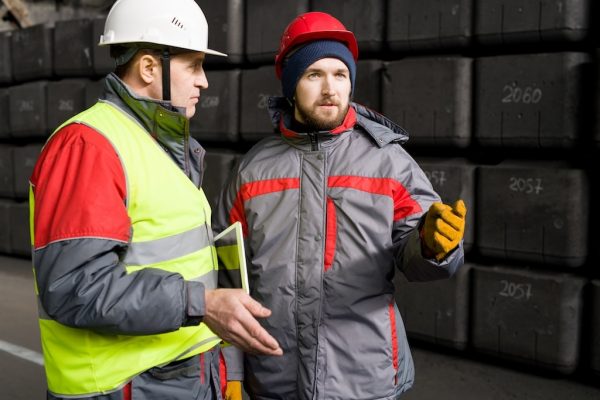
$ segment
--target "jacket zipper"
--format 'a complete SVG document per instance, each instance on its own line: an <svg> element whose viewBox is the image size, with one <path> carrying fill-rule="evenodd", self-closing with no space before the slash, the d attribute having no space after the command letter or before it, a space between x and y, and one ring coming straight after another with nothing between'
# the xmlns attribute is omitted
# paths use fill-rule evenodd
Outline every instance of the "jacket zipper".
<svg viewBox="0 0 600 400"><path fill-rule="evenodd" d="M309 136L311 145L311 149L312 151L316 151L319 150L318 145L318 138L316 134L314 133L310 133L308 134Z"/></svg>
<svg viewBox="0 0 600 400"><path fill-rule="evenodd" d="M190 177L191 178L192 177L191 170L190 162L189 149L189 141L187 137L184 137L184 168L186 176Z"/></svg>

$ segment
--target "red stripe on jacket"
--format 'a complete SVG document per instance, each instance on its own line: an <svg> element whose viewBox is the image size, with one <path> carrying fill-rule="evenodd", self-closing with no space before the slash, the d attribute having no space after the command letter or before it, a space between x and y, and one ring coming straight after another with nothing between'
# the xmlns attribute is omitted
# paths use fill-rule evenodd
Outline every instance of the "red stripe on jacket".
<svg viewBox="0 0 600 400"><path fill-rule="evenodd" d="M132 400L132 382L128 382L123 388L122 394L123 400Z"/></svg>
<svg viewBox="0 0 600 400"><path fill-rule="evenodd" d="M130 220L125 206L126 196L126 182L123 168L116 152L108 140L93 129L81 124L70 124L55 134L46 145L39 157L31 177L35 201L34 222L35 229L34 248L41 248L54 241L85 237L90 237L127 242L130 237Z"/></svg>
<svg viewBox="0 0 600 400"><path fill-rule="evenodd" d="M276 179L261 180L247 183L242 185L239 190L230 213L230 224L240 220L242 225L244 236L247 236L248 232L248 228L244 208L244 203L250 199L261 195L293 189L299 189L300 185L300 178L274 178Z"/></svg>
<svg viewBox="0 0 600 400"><path fill-rule="evenodd" d="M375 178L355 176L332 176L328 178L328 187L340 187L349 188L374 194L384 195L390 197L394 202L394 221L405 218L413 214L423 211L418 202L413 199L407 189L399 182L390 178Z"/></svg>
<svg viewBox="0 0 600 400"><path fill-rule="evenodd" d="M394 379L395 384L397 384L397 373L399 368L398 351L398 346L396 328L396 323L395 312L394 301L393 299L389 306L389 314L391 331L392 347L392 355L393 367L396 373Z"/></svg>
<svg viewBox="0 0 600 400"><path fill-rule="evenodd" d="M227 367L226 360L223 353L219 351L219 369L220 385L223 399L226 399L226 394L228 380L227 382Z"/></svg>
<svg viewBox="0 0 600 400"><path fill-rule="evenodd" d="M329 270L332 266L335 253L336 246L337 228L337 220L335 204L331 198L327 196L326 230L325 254L324 259L324 267L325 271Z"/></svg>

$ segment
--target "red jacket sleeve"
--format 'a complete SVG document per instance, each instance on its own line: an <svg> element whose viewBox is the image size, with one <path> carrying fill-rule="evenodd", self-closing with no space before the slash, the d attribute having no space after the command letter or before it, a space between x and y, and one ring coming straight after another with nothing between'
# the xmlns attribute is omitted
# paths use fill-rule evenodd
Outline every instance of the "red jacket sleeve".
<svg viewBox="0 0 600 400"><path fill-rule="evenodd" d="M34 248L39 248L60 240L88 237L99 238L127 242L130 237L130 222L126 209L126 181L123 168L116 152L108 140L90 127L80 124L72 124L63 128L53 136L44 148L38 160L31 178L31 182L34 193L35 205L34 223L35 229Z"/></svg>
<svg viewBox="0 0 600 400"><path fill-rule="evenodd" d="M118 334L136 335L169 332L186 325L197 325L204 308L204 288L200 282L185 282L181 275L151 267L128 274L119 257L127 250L131 234L131 225L126 206L127 194L125 173L118 155L109 141L98 132L82 124L72 124L63 128L52 137L42 151L31 178L33 192L35 233L33 257L36 281L41 305L49 316L64 325ZM192 319L187 316L188 307L196 312ZM190 290L194 296L188 296Z"/></svg>

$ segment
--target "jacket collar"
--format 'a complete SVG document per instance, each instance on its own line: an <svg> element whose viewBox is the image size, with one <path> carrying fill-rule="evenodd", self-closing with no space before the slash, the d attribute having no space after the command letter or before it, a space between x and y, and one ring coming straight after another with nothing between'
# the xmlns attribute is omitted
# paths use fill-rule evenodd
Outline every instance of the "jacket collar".
<svg viewBox="0 0 600 400"><path fill-rule="evenodd" d="M357 103L351 103L357 113L357 124L361 126L375 141L380 148L390 143L396 143L403 144L407 142L409 138L409 133L400 126L388 118L381 114L364 106Z"/></svg>
<svg viewBox="0 0 600 400"><path fill-rule="evenodd" d="M185 115L185 110L178 107L172 106L170 102L143 97L136 94L114 73L110 73L105 79L104 94L104 99L115 105L134 118L161 146L184 172L197 184L202 180L202 167L195 164L202 164L204 149L194 140L190 141L189 122ZM189 160L191 153L195 153L200 160L194 163Z"/></svg>
<svg viewBox="0 0 600 400"><path fill-rule="evenodd" d="M362 127L364 131L370 135L378 146L381 147L393 142L402 144L408 140L408 133L401 127L386 117L362 105L352 102L348 113L342 124L333 130L329 131L314 132L321 137L328 138L332 138L352 129L356 125ZM293 110L292 106L285 97L271 97L269 100L269 111L271 118L273 124L285 138L293 141L298 140L307 140L308 132L296 132L290 129L293 116Z"/></svg>

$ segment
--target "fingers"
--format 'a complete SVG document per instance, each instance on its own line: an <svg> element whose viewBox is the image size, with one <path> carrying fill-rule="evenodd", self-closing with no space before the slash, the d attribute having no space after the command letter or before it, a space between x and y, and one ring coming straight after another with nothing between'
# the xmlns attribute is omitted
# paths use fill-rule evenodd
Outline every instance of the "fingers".
<svg viewBox="0 0 600 400"><path fill-rule="evenodd" d="M263 353L269 351L269 354L277 355L281 355L282 353L278 343L253 317L261 318L265 318L271 315L271 311L249 296L245 296L242 302L251 315L251 318L245 318L242 322L246 331L247 331L257 346L261 347Z"/></svg>
<svg viewBox="0 0 600 400"><path fill-rule="evenodd" d="M246 294L243 290L235 289L218 289L206 292L206 314L203 321L224 340L233 344L245 351L254 354L279 355L283 353L277 342L259 323L254 317L268 317L271 312Z"/></svg>
<svg viewBox="0 0 600 400"><path fill-rule="evenodd" d="M249 328L240 326L240 328L231 331L231 336L226 340L247 353L253 354L272 355L282 355L283 353L279 346L275 348L265 344L265 338L262 333L260 333L258 328ZM265 335L273 340L276 345L276 341L265 331L264 334Z"/></svg>
<svg viewBox="0 0 600 400"><path fill-rule="evenodd" d="M454 248L458 244L458 240L451 240L441 234L437 232L434 235L434 239L437 248L434 250L437 252L445 254L447 253Z"/></svg>
<svg viewBox="0 0 600 400"><path fill-rule="evenodd" d="M438 223L442 222L440 225L446 224L455 230L461 230L464 225L464 217L458 216L454 213L452 209L449 208L443 212L437 221Z"/></svg>
<svg viewBox="0 0 600 400"><path fill-rule="evenodd" d="M450 241L454 241L460 234L460 229L448 223L441 218L436 220L435 225L435 230L434 235L439 235L445 238Z"/></svg>
<svg viewBox="0 0 600 400"><path fill-rule="evenodd" d="M255 300L252 297L248 296L243 298L242 302L246 308L254 317L261 318L265 318L271 316L271 311Z"/></svg>
<svg viewBox="0 0 600 400"><path fill-rule="evenodd" d="M430 207L429 212L434 216L441 216L444 212L448 210L455 214L458 218L464 218L466 214L467 210L466 211L466 206L463 200L459 199L451 206L445 204L440 202L434 202Z"/></svg>
<svg viewBox="0 0 600 400"><path fill-rule="evenodd" d="M440 202L434 202L430 207L429 212L433 218L434 217L441 216L444 211L451 208L451 207Z"/></svg>
<svg viewBox="0 0 600 400"><path fill-rule="evenodd" d="M466 206L462 200L457 200L451 207L442 203L433 203L430 210L437 214L438 217L454 229L460 231L464 228L466 212ZM446 232L447 229L443 228L438 219L436 222L436 227L442 232Z"/></svg>
<svg viewBox="0 0 600 400"><path fill-rule="evenodd" d="M240 319L240 323L242 328L240 331L240 337L246 344L250 352L274 355L279 355L283 354L281 349L277 341L259 324L257 320L252 317L249 312L244 318Z"/></svg>

